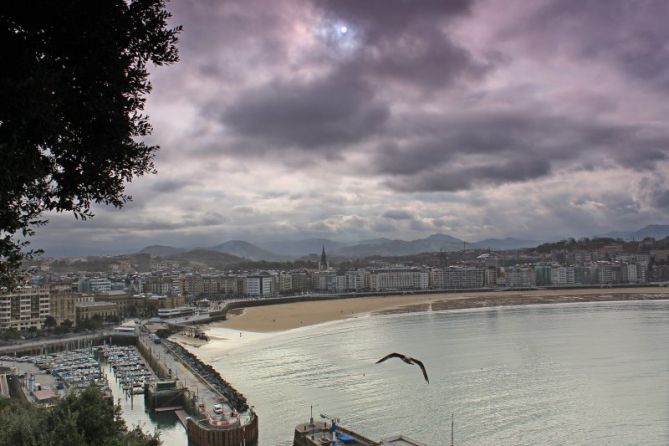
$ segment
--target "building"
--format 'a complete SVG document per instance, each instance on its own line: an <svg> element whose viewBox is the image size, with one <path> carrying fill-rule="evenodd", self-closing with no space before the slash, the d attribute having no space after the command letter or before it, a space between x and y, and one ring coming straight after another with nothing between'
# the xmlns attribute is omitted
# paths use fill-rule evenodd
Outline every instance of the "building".
<svg viewBox="0 0 669 446"><path fill-rule="evenodd" d="M537 287L538 286L545 286L551 284L552 266L551 264L547 264L538 264L534 265L535 277Z"/></svg>
<svg viewBox="0 0 669 446"><path fill-rule="evenodd" d="M144 299L144 304L146 309L146 313L156 315L159 309L180 307L185 305L186 298L182 295L139 295L132 297L138 299Z"/></svg>
<svg viewBox="0 0 669 446"><path fill-rule="evenodd" d="M83 302L92 302L95 300L94 296L82 293L68 292L51 292L49 297L50 303L50 313L59 325L68 320L74 324L77 318L76 311L76 304Z"/></svg>
<svg viewBox="0 0 669 446"><path fill-rule="evenodd" d="M337 293L341 293L347 290L347 278L344 272L336 274L336 282L335 289Z"/></svg>
<svg viewBox="0 0 669 446"><path fill-rule="evenodd" d="M596 276L599 284L605 284L622 283L622 276L621 265L617 263L605 261L596 261L597 274Z"/></svg>
<svg viewBox="0 0 669 446"><path fill-rule="evenodd" d="M480 268L457 266L451 266L443 269L435 269L430 272L430 287L437 289L472 289L483 288L485 284L485 270Z"/></svg>
<svg viewBox="0 0 669 446"><path fill-rule="evenodd" d="M266 297L272 295L272 277L267 273L263 273L253 276L247 276L245 280L245 293L249 296L259 297L261 296Z"/></svg>
<svg viewBox="0 0 669 446"><path fill-rule="evenodd" d="M279 293L290 293L293 289L292 278L292 274L282 271L277 276L277 286Z"/></svg>
<svg viewBox="0 0 669 446"><path fill-rule="evenodd" d="M506 286L519 288L536 286L536 276L532 267L516 265L514 266L505 268Z"/></svg>
<svg viewBox="0 0 669 446"><path fill-rule="evenodd" d="M111 281L105 278L91 278L89 280L90 292L95 293L100 293L107 292L111 291Z"/></svg>
<svg viewBox="0 0 669 446"><path fill-rule="evenodd" d="M553 265L551 268L551 276L550 283L555 286L560 286L571 285L575 284L575 271L573 266L567 266Z"/></svg>
<svg viewBox="0 0 669 446"><path fill-rule="evenodd" d="M326 271L329 269L329 265L325 251L324 246L323 244L322 251L322 252L319 263L319 271Z"/></svg>
<svg viewBox="0 0 669 446"><path fill-rule="evenodd" d="M115 319L119 316L117 303L102 301L97 301L93 302L82 302L75 304L76 316L77 321L86 320L96 318L103 320Z"/></svg>
<svg viewBox="0 0 669 446"><path fill-rule="evenodd" d="M225 295L238 294L237 281L237 277L232 277L217 275L219 276L202 276L201 281L202 287L201 292L196 294L196 296L215 297L221 297Z"/></svg>
<svg viewBox="0 0 669 446"><path fill-rule="evenodd" d="M297 292L303 292L308 291L313 289L313 284L311 275L308 271L304 270L305 271L294 271L290 272L291 280L292 291Z"/></svg>
<svg viewBox="0 0 669 446"><path fill-rule="evenodd" d="M623 283L639 283L639 279L638 270L637 264L633 263L623 263L621 266L621 277Z"/></svg>
<svg viewBox="0 0 669 446"><path fill-rule="evenodd" d="M312 277L313 281L313 289L320 291L336 292L337 288L337 275L336 271L330 270L320 270L316 272L315 271Z"/></svg>
<svg viewBox="0 0 669 446"><path fill-rule="evenodd" d="M125 317L133 317L146 314L147 300L144 296L138 295L133 295L120 291L112 291L110 292L96 295L94 299L95 301L110 302L114 303L118 306L119 315ZM175 305L180 305L182 302L176 302Z"/></svg>
<svg viewBox="0 0 669 446"><path fill-rule="evenodd" d="M173 294L174 284L174 279L172 276L154 275L146 278L142 285L142 292L145 293L157 294L162 295Z"/></svg>
<svg viewBox="0 0 669 446"><path fill-rule="evenodd" d="M353 291L368 290L370 287L370 275L369 271L361 269L351 270L345 272L346 280L346 284L347 290Z"/></svg>
<svg viewBox="0 0 669 446"><path fill-rule="evenodd" d="M12 328L18 330L23 330L32 328L41 329L45 318L50 314L50 301L48 288L26 287L20 287L11 292L4 292L0 294L0 330L6 330Z"/></svg>
<svg viewBox="0 0 669 446"><path fill-rule="evenodd" d="M370 270L370 289L374 291L413 290L426 289L429 287L429 272L414 268L387 268L385 269Z"/></svg>

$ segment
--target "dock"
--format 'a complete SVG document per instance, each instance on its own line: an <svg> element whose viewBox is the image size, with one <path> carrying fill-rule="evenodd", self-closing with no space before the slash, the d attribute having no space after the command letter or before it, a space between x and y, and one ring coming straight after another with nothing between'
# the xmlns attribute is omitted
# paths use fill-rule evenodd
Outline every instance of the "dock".
<svg viewBox="0 0 669 446"><path fill-rule="evenodd" d="M184 410L180 409L179 410L175 410L175 414L181 423L184 427L185 429L187 426L187 420L189 416Z"/></svg>
<svg viewBox="0 0 669 446"><path fill-rule="evenodd" d="M426 444L412 439L403 435L397 435L386 437L378 441L370 439L359 433L339 425L337 420L323 421L316 421L312 419L307 423L301 423L295 427L293 446L319 446L339 444L344 444L348 446L427 446Z"/></svg>

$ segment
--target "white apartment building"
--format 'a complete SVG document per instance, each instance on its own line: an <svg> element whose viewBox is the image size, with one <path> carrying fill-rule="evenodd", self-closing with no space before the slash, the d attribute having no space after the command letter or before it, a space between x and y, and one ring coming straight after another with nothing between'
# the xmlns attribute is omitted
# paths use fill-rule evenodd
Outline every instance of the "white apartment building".
<svg viewBox="0 0 669 446"><path fill-rule="evenodd" d="M246 294L249 296L253 296L257 297L262 296L266 297L272 295L272 277L269 275L258 275L256 276L247 276L245 279L245 284Z"/></svg>
<svg viewBox="0 0 669 446"><path fill-rule="evenodd" d="M344 274L338 274L336 277L336 291L339 293L346 291L347 287L347 276Z"/></svg>
<svg viewBox="0 0 669 446"><path fill-rule="evenodd" d="M390 269L370 270L370 288L374 291L383 291L421 289L427 289L429 286L429 272L417 269Z"/></svg>
<svg viewBox="0 0 669 446"><path fill-rule="evenodd" d="M279 292L288 292L292 291L292 274L285 272L280 272L277 277L278 287Z"/></svg>
<svg viewBox="0 0 669 446"><path fill-rule="evenodd" d="M625 283L639 283L638 270L638 266L634 263L626 263L621 266L622 280Z"/></svg>
<svg viewBox="0 0 669 446"><path fill-rule="evenodd" d="M326 270L314 272L313 279L313 288L319 291L324 291L335 292L337 288L337 273L332 270Z"/></svg>
<svg viewBox="0 0 669 446"><path fill-rule="evenodd" d="M599 261L596 263L597 269L597 273L598 283L603 284L617 283L618 282L617 278L619 270L619 267L609 262Z"/></svg>
<svg viewBox="0 0 669 446"><path fill-rule="evenodd" d="M111 291L111 280L104 278L90 278L89 281L90 292L95 293L102 293Z"/></svg>
<svg viewBox="0 0 669 446"><path fill-rule="evenodd" d="M363 270L350 270L345 272L346 278L346 284L347 290L356 291L369 289L370 285L370 275L369 271Z"/></svg>
<svg viewBox="0 0 669 446"><path fill-rule="evenodd" d="M511 267L505 268L506 282L506 286L511 287L530 287L536 285L536 276L533 268L526 266L515 266Z"/></svg>
<svg viewBox="0 0 669 446"><path fill-rule="evenodd" d="M575 270L573 266L561 266L553 265L551 268L551 284L559 286L564 285L572 285L576 283L575 276Z"/></svg>
<svg viewBox="0 0 669 446"><path fill-rule="evenodd" d="M50 301L48 288L26 287L21 287L11 292L4 292L0 294L0 330L5 330L11 328L22 330L33 327L40 329L44 320L50 313Z"/></svg>
<svg viewBox="0 0 669 446"><path fill-rule="evenodd" d="M647 283L647 278L648 262L641 262L637 264L637 272L638 282L641 283Z"/></svg>
<svg viewBox="0 0 669 446"><path fill-rule="evenodd" d="M482 288L485 283L485 270L478 268L452 266L444 269L435 269L430 272L430 287L438 289L467 289Z"/></svg>

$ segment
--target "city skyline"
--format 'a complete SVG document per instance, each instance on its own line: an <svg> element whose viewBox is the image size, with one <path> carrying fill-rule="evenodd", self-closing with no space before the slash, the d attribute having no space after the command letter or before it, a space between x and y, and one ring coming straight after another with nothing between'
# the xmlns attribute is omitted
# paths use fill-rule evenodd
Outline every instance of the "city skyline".
<svg viewBox="0 0 669 446"><path fill-rule="evenodd" d="M181 63L155 72L147 107L155 131L148 140L162 147L155 162L159 174L135 179L127 188L135 200L122 209L94 207L94 219L78 223L68 214L47 215L51 223L39 229L32 246L56 254L75 248L90 254L132 252L150 244L211 245L228 240L271 240L319 237L350 241L379 237L410 240L441 232L467 240L507 237L544 240L595 235L669 221L669 185L665 177L669 131L665 123L669 32L664 23L669 6L661 1L631 2L509 1L501 9L499 1L426 1L414 6L402 1L310 1L302 0L223 2L174 1L168 4L173 23L185 26L179 44Z"/></svg>

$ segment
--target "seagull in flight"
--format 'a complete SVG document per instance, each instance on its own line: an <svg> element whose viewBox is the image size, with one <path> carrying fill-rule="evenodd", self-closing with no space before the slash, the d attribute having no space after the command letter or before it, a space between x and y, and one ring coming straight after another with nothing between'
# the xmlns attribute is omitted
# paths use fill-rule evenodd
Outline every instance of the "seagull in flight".
<svg viewBox="0 0 669 446"><path fill-rule="evenodd" d="M390 353L375 363L377 364L383 362L390 358L398 358L404 361L405 363L413 365L417 365L421 368L424 378L429 385L429 381L427 373L423 363L419 360L399 353Z"/></svg>

